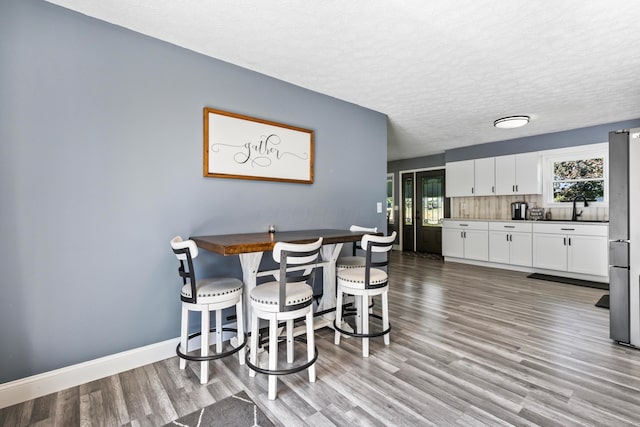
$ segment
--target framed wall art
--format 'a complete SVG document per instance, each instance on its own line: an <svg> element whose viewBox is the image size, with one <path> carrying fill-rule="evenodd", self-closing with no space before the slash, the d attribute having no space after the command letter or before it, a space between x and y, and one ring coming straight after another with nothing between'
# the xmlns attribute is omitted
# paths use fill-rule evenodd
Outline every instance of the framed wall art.
<svg viewBox="0 0 640 427"><path fill-rule="evenodd" d="M290 182L312 184L314 177L314 132L310 130L204 107L204 177L213 177Z"/></svg>

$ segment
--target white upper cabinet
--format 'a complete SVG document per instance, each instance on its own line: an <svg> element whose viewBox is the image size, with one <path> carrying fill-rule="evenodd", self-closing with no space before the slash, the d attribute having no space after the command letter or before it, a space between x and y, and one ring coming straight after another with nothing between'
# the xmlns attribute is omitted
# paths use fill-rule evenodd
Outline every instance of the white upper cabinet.
<svg viewBox="0 0 640 427"><path fill-rule="evenodd" d="M540 157L537 152L452 162L446 162L446 197L454 197L506 195L542 194L542 173Z"/></svg>
<svg viewBox="0 0 640 427"><path fill-rule="evenodd" d="M495 195L495 157L488 158L476 159L474 162L474 174L475 182L474 195L479 196L486 196Z"/></svg>
<svg viewBox="0 0 640 427"><path fill-rule="evenodd" d="M508 155L504 156L495 157L495 165L496 193L499 195L510 195L515 193L515 182L516 178L515 167L515 155Z"/></svg>
<svg viewBox="0 0 640 427"><path fill-rule="evenodd" d="M540 194L542 194L542 179L540 158L537 152L500 156L495 158L495 171L496 195Z"/></svg>
<svg viewBox="0 0 640 427"><path fill-rule="evenodd" d="M474 196L474 160L465 160L467 161L447 162L446 165L446 197L457 197Z"/></svg>
<svg viewBox="0 0 640 427"><path fill-rule="evenodd" d="M542 194L542 174L541 159L538 152L534 152L530 153L526 153L515 155L516 173L516 184L518 194Z"/></svg>

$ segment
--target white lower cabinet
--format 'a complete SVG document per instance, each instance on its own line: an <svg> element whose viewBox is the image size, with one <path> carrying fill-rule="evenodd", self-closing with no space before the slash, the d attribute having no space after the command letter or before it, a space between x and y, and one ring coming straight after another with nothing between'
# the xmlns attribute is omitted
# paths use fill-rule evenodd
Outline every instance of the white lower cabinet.
<svg viewBox="0 0 640 427"><path fill-rule="evenodd" d="M446 257L479 261L487 261L491 263L521 267L535 271L566 273L571 277L595 276L594 281L608 276L608 224L564 222L494 221L456 220L447 219L443 221L442 242L442 254Z"/></svg>
<svg viewBox="0 0 640 427"><path fill-rule="evenodd" d="M469 259L473 260L488 261L488 222L480 221L460 221L444 220L442 234L442 255L446 257L452 257Z"/></svg>
<svg viewBox="0 0 640 427"><path fill-rule="evenodd" d="M600 276L608 276L608 225L563 224L533 224L533 267L537 268Z"/></svg>
<svg viewBox="0 0 640 427"><path fill-rule="evenodd" d="M491 222L489 225L489 261L498 263L532 267L532 223L503 222Z"/></svg>
<svg viewBox="0 0 640 427"><path fill-rule="evenodd" d="M567 256L566 235L536 233L533 238L533 267L555 270L567 271Z"/></svg>
<svg viewBox="0 0 640 427"><path fill-rule="evenodd" d="M443 225L442 234L442 255L445 256L460 258L464 258L464 241L462 231L452 228L447 228L446 225ZM446 220L444 223L446 224Z"/></svg>
<svg viewBox="0 0 640 427"><path fill-rule="evenodd" d="M593 236L575 235L568 238L569 247L567 254L567 270L571 272L604 276L608 275L608 236Z"/></svg>

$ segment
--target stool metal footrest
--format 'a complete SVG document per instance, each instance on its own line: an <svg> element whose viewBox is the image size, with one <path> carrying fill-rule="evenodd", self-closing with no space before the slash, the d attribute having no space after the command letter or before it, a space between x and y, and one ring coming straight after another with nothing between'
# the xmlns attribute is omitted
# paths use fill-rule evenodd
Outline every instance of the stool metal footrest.
<svg viewBox="0 0 640 427"><path fill-rule="evenodd" d="M245 362L249 368L259 373L269 375L287 375L299 372L304 370L308 368L313 365L316 361L318 357L318 353L317 346L314 346L314 355L313 359L300 366L297 366L289 369L271 370L254 365L250 360L250 351L245 356ZM293 340L307 344L306 341L296 336ZM278 344L281 342L285 342L287 338L278 338Z"/></svg>
<svg viewBox="0 0 640 427"><path fill-rule="evenodd" d="M341 328L336 324L336 320L333 320L334 329L341 333L345 335L354 337L359 338L373 338L383 336L389 333L392 328L391 323L387 329L380 332L365 334L354 332L347 331ZM343 320L347 317L356 316L356 313L350 313L348 312L343 314ZM383 320L382 316L375 314L370 313L369 316L380 320Z"/></svg>
<svg viewBox="0 0 640 427"><path fill-rule="evenodd" d="M247 340L247 335L245 332L244 337L244 341L236 347L228 351L206 356L193 356L183 353L180 348L180 342L176 348L176 354L181 358L190 361L200 362L214 360L229 356L239 351L246 346ZM187 342L193 338L201 335L201 331L188 336ZM237 334L237 329L231 328L222 328L222 331L227 332L236 332ZM216 329L211 329L210 332L216 332ZM210 345L216 345L214 343Z"/></svg>
<svg viewBox="0 0 640 427"><path fill-rule="evenodd" d="M350 302L346 304L345 304L343 308L343 312L356 312L357 310L357 308L353 306L353 304L354 303ZM371 303L368 307L368 309L373 309L375 306L375 300L371 299Z"/></svg>

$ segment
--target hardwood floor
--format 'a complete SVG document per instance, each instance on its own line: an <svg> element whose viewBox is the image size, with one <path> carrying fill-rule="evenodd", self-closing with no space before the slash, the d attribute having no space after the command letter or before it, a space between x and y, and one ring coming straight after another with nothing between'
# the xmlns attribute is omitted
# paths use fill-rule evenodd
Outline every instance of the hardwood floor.
<svg viewBox="0 0 640 427"><path fill-rule="evenodd" d="M280 378L277 401L267 401L267 379L263 374L250 379L246 366L239 366L235 357L211 362L210 383L201 387L190 363L186 371L179 371L176 357L0 410L0 426L46 425L152 426L164 424L243 389L275 423L285 426L306 425L332 426L361 425L559 425L640 425L640 351L613 344L608 337L608 310L593 306L606 291L525 278L525 273L443 262L418 256L393 252L390 267L390 289L391 345L385 348L381 338L371 340L371 357L362 359L359 339L342 339L340 347L333 345L333 331L324 327L315 334L319 353L316 384L308 384L306 372Z"/></svg>

